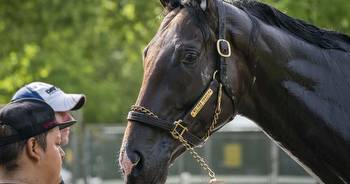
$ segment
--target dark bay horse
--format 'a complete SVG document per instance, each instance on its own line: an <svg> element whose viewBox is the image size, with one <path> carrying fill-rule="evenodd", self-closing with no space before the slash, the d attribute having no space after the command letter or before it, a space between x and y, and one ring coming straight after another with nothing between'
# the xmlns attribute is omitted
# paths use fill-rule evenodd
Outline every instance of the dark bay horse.
<svg viewBox="0 0 350 184"><path fill-rule="evenodd" d="M220 0L160 0L167 11L158 31L144 51L144 77L137 101L128 115L128 123L120 153L119 161L125 177L125 183L134 184L152 184L165 183L169 165L187 149L200 145L209 136L238 114L245 116L256 122L264 132L300 164L309 173L321 183L334 184L350 183L350 37L340 33L324 30L290 17L263 3L245 0L235 1L231 4L224 3Z"/></svg>

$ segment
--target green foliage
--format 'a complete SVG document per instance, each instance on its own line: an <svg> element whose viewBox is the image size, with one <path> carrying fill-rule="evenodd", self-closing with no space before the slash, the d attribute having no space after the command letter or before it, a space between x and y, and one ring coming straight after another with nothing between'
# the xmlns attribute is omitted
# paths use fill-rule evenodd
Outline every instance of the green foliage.
<svg viewBox="0 0 350 184"><path fill-rule="evenodd" d="M349 0L334 0L330 1L324 0L263 0L261 1L271 5L292 17L300 19L317 26L323 28L336 31L345 33L350 34L350 4Z"/></svg>
<svg viewBox="0 0 350 184"><path fill-rule="evenodd" d="M51 0L53 1L39 0L24 1L16 0L0 0L0 38L2 45L0 49L0 103L7 103L12 95L18 88L31 81L42 81L54 84L69 92L84 93L88 96L87 106L84 110L84 119L89 122L123 122L130 106L135 101L142 76L142 50L156 30L160 20L162 9L158 1L123 0L89 0L69 1Z"/></svg>
<svg viewBox="0 0 350 184"><path fill-rule="evenodd" d="M83 0L75 1L47 0L32 0L28 1L14 0L0 0L0 103L7 103L14 92L20 87L32 81L42 81L54 84L69 92L86 94L88 98L87 105L84 109L84 117L86 122L94 123L125 122L125 116L130 106L136 100L142 77L142 50L152 37L160 24L162 8L158 0ZM263 0L292 16L300 18L314 24L343 32L350 33L350 3L346 0L333 0L332 2L324 0Z"/></svg>

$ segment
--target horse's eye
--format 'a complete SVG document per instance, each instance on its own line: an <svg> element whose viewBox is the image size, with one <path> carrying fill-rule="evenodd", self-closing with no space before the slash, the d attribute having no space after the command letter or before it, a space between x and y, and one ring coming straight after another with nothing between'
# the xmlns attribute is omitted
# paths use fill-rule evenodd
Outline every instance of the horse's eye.
<svg viewBox="0 0 350 184"><path fill-rule="evenodd" d="M198 58L198 54L194 53L190 53L186 54L182 61L182 62L186 64L190 64L195 63Z"/></svg>

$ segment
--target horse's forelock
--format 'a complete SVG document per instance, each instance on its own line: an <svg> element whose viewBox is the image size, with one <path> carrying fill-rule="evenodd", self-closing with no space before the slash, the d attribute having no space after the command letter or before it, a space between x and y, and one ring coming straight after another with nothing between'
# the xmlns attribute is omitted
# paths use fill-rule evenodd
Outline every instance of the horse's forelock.
<svg viewBox="0 0 350 184"><path fill-rule="evenodd" d="M181 3L175 8L171 10L167 9L166 10L164 16L165 16L158 31L163 31L167 28L169 24L176 15L184 8L188 10L190 17L193 21L194 24L196 24L202 33L205 42L209 42L210 38L215 37L216 28L217 20L217 15L216 6L214 6L214 1L208 1L208 6L206 11L203 11L202 7L201 6L201 0L188 0L188 3L181 4ZM166 1L169 3L171 2ZM181 0L178 1L181 2Z"/></svg>
<svg viewBox="0 0 350 184"><path fill-rule="evenodd" d="M181 0L160 0L160 1L164 8L168 11L170 11L180 6L181 4Z"/></svg>
<svg viewBox="0 0 350 184"><path fill-rule="evenodd" d="M206 11L210 5L214 3L214 0L160 0L161 3L166 10L166 12L172 11L174 9L179 7L188 6L196 6L200 7L203 11Z"/></svg>

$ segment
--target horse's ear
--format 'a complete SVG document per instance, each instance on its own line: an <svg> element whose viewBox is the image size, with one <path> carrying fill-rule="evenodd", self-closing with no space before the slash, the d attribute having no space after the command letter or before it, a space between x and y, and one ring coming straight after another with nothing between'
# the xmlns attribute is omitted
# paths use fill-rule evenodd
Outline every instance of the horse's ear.
<svg viewBox="0 0 350 184"><path fill-rule="evenodd" d="M197 0L202 10L205 12L206 18L207 19L209 24L213 27L216 27L216 23L218 19L217 13L218 14L217 4L218 2L216 1L223 1L221 0Z"/></svg>
<svg viewBox="0 0 350 184"><path fill-rule="evenodd" d="M169 9L167 10L172 10L179 6L180 6L181 2L181 0L160 0L160 1L164 8Z"/></svg>
<svg viewBox="0 0 350 184"><path fill-rule="evenodd" d="M212 11L214 10L215 12L216 8L215 8L216 6L214 1L216 0L197 0L197 2L198 2L200 6L203 11Z"/></svg>
<svg viewBox="0 0 350 184"><path fill-rule="evenodd" d="M206 10L208 11L212 11L216 12L217 10L216 2L215 1L217 0L205 0L206 2Z"/></svg>
<svg viewBox="0 0 350 184"><path fill-rule="evenodd" d="M206 10L208 7L208 1L206 0L201 0L200 5L200 6L203 11L207 11Z"/></svg>

